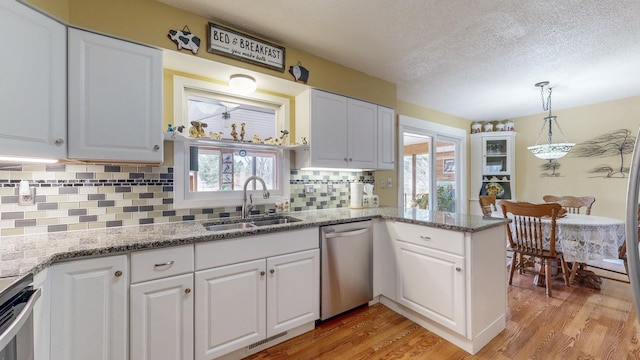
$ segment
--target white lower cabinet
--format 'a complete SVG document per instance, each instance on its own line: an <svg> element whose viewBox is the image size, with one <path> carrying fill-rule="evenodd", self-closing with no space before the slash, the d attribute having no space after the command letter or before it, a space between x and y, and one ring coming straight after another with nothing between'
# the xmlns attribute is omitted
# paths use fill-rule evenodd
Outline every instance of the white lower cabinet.
<svg viewBox="0 0 640 360"><path fill-rule="evenodd" d="M465 335L465 300L464 261L464 257L397 240L397 261L399 265L397 289L397 301L403 305L462 335Z"/></svg>
<svg viewBox="0 0 640 360"><path fill-rule="evenodd" d="M51 347L51 360L128 359L127 347L128 331L128 263L126 255L120 255L55 264L51 268L51 310Z"/></svg>
<svg viewBox="0 0 640 360"><path fill-rule="evenodd" d="M196 359L213 359L316 320L319 316L319 248L293 253L197 271L195 277L195 343Z"/></svg>
<svg viewBox="0 0 640 360"><path fill-rule="evenodd" d="M138 360L168 360L193 359L193 273L135 284L130 286L130 358Z"/></svg>

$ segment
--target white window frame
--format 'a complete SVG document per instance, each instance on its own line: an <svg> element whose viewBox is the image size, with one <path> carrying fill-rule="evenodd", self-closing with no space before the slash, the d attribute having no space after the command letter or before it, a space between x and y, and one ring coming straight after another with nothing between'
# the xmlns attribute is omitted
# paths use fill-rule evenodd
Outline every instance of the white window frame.
<svg viewBox="0 0 640 360"><path fill-rule="evenodd" d="M187 119L188 109L187 105L189 92L194 91L211 94L212 96L254 104L258 103L263 106L274 108L276 112L276 131L284 130L290 122L290 99L257 92L247 96L240 96L233 94L228 86L190 78L174 75L173 84L174 128L183 125L187 130L189 126ZM174 208L178 209L191 208L205 208L235 206L242 206L243 190L230 191L194 192L189 192L189 150L190 142L176 140L174 144L174 171L173 176ZM274 203L277 197L290 196L290 169L289 150L280 149L277 167L277 189L269 190L271 196L269 200L262 198L263 191L258 184L258 190L247 190L247 194L253 195L253 204L260 204ZM229 148L244 147L248 149L256 145L230 143Z"/></svg>
<svg viewBox="0 0 640 360"><path fill-rule="evenodd" d="M455 167L456 189L456 213L466 213L468 200L467 189L467 130L431 122L402 115L399 115L398 140L398 150L399 158L402 159L404 152L404 142L403 137L405 132L432 137L430 153L432 157L430 163L430 192L431 196L435 196L437 184L435 180L436 176L435 156L436 152L435 146L437 138L449 141L455 141L456 145L455 153L456 155ZM404 174L403 167L399 165L398 172L398 206L402 206L404 202ZM429 206L429 210L434 210L435 203L430 197Z"/></svg>

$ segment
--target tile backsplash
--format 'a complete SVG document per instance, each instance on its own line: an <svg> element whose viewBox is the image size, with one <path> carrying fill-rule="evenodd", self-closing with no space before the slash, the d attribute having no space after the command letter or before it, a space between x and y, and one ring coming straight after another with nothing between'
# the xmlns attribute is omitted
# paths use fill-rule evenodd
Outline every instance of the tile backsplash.
<svg viewBox="0 0 640 360"><path fill-rule="evenodd" d="M4 236L124 226L237 216L241 213L241 206L188 209L173 209L173 168L165 166L135 165L73 164L36 165L20 164L0 164L0 235ZM354 181L374 183L374 172L292 170L290 174L290 211L345 207L349 204L349 184ZM36 190L36 203L32 205L18 206L18 187L21 180L27 180ZM262 213L270 211L274 206L270 204L255 207ZM305 192L305 184L313 188L313 192ZM328 185L334 188L332 192L327 192Z"/></svg>

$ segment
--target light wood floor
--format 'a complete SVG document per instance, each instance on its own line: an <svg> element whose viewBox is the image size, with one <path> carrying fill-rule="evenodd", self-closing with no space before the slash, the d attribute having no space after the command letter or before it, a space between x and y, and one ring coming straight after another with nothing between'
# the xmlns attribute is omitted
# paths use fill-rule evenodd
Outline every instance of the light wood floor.
<svg viewBox="0 0 640 360"><path fill-rule="evenodd" d="M508 286L507 328L473 357L469 354L430 332L379 304L355 310L347 315L321 324L313 331L290 340L247 358L254 359L300 360L306 359L498 359L640 359L640 331L629 284L604 279L600 291L577 286L565 287L562 281L553 282L553 298L546 298L544 288L534 287L531 276L515 274L512 286Z"/></svg>

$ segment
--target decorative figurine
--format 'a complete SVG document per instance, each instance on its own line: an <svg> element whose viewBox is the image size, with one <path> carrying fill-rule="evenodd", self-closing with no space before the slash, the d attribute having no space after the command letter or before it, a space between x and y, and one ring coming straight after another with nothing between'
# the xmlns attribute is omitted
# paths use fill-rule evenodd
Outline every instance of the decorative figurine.
<svg viewBox="0 0 640 360"><path fill-rule="evenodd" d="M282 130L280 131L282 135L280 137L280 144L284 144L286 141L287 136L289 135L289 131L287 130Z"/></svg>
<svg viewBox="0 0 640 360"><path fill-rule="evenodd" d="M190 127L189 132L190 137L197 138L202 138L206 137L204 129L208 126L207 124L200 121L191 121L192 127Z"/></svg>
<svg viewBox="0 0 640 360"><path fill-rule="evenodd" d="M185 126L183 125L181 125L176 128L174 129L181 133L183 133L183 132L185 128Z"/></svg>
<svg viewBox="0 0 640 360"><path fill-rule="evenodd" d="M276 139L278 138L269 137L264 140L264 144L271 145L276 145Z"/></svg>
<svg viewBox="0 0 640 360"><path fill-rule="evenodd" d="M260 144L262 143L261 139L258 135L254 134L253 136L252 143L256 144Z"/></svg>
<svg viewBox="0 0 640 360"><path fill-rule="evenodd" d="M306 84L308 80L309 75L309 71L305 68L302 66L300 62L299 62L294 66L290 66L289 71L293 76L296 82L299 81Z"/></svg>
<svg viewBox="0 0 640 360"><path fill-rule="evenodd" d="M168 124L167 131L168 132L175 132L175 128L173 128L172 124Z"/></svg>
<svg viewBox="0 0 640 360"><path fill-rule="evenodd" d="M245 123L243 123L245 122L241 123L240 140L242 142L244 141L245 131Z"/></svg>
<svg viewBox="0 0 640 360"><path fill-rule="evenodd" d="M209 134L211 139L214 140L222 140L222 138L223 132L217 132L219 133L211 132Z"/></svg>
<svg viewBox="0 0 640 360"><path fill-rule="evenodd" d="M200 39L196 36L190 32L189 28L185 25L184 30L169 30L168 37L174 41L177 44L178 50L184 49L191 50L193 54L197 54L200 44Z"/></svg>
<svg viewBox="0 0 640 360"><path fill-rule="evenodd" d="M238 135L236 129L236 123L233 123L231 124L232 130L230 134L232 137L234 141L238 141Z"/></svg>
<svg viewBox="0 0 640 360"><path fill-rule="evenodd" d="M308 145L308 142L306 137L301 137L301 141L302 145Z"/></svg>

